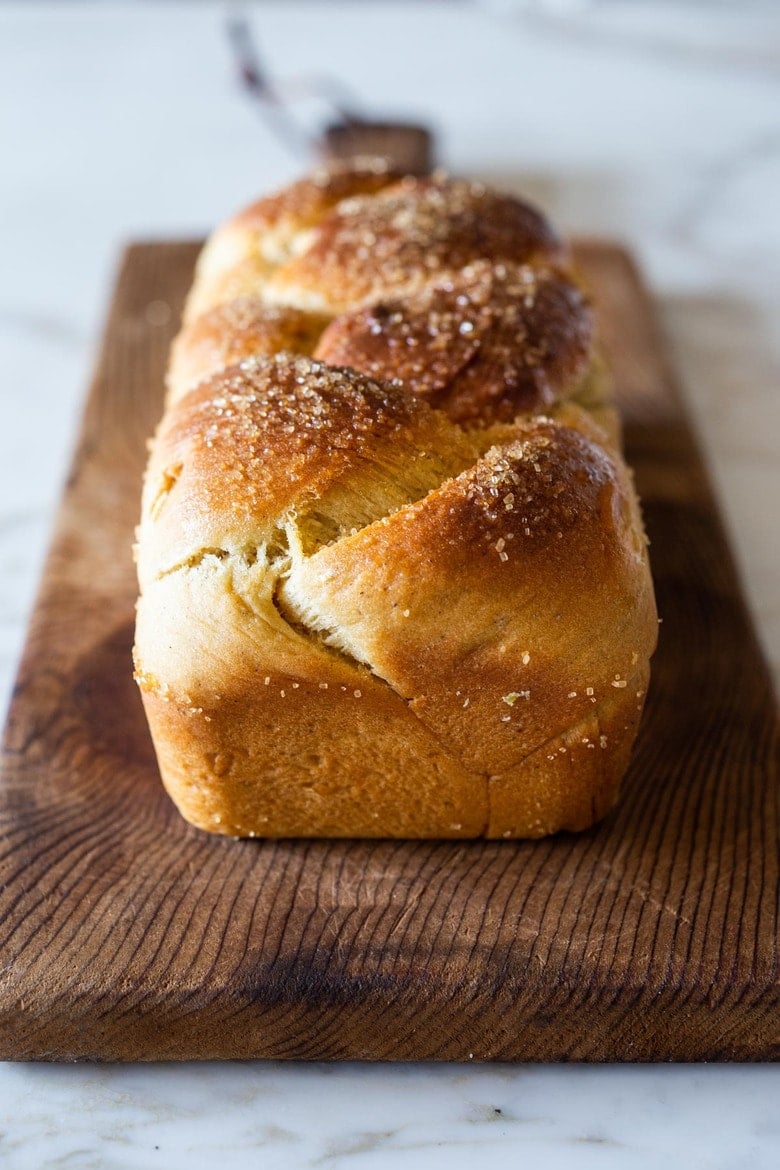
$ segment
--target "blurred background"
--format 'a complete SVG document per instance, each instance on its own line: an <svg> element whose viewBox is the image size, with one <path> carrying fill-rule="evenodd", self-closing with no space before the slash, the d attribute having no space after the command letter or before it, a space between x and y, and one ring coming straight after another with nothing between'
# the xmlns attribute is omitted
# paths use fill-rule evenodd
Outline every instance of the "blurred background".
<svg viewBox="0 0 780 1170"><path fill-rule="evenodd" d="M481 176L531 197L567 232L615 237L633 249L651 285L679 381L707 457L765 650L780 677L780 392L780 215L780 10L777 3L742 0L516 0L320 3L79 3L26 1L0 4L0 670L0 707L5 707L122 247L129 240L199 237L245 202L307 169L321 148L323 130L336 118L404 121L430 128L437 163L466 176ZM8 1165L50 1165L36 1141L51 1130L29 1102L54 1101L72 1165L135 1165L121 1144L134 1124L157 1142L163 1106L190 1117L191 1145L203 1131L190 1103L196 1075L203 1100L219 1098L237 1132L244 1133L247 1102L265 1100L263 1144L286 1167L272 1124L283 1106L301 1111L328 1086L333 1138L356 1093L372 1092L374 1129L413 1124L430 1156L443 1144L429 1126L482 1124L481 1099L532 1098L532 1150L543 1155L562 1134L592 1131L594 1147L571 1144L564 1166L676 1164L692 1124L698 1136L684 1163L693 1168L774 1167L780 1135L771 1120L771 1083L754 1071L636 1070L615 1090L613 1070L485 1071L440 1071L450 1094L429 1110L433 1073L320 1071L221 1071L218 1092L206 1066L183 1082L170 1070L8 1071L0 1098L32 1143ZM342 1165L337 1144L328 1146L326 1135L310 1139L312 1164ZM113 1143L111 1157L88 1162L91 1126ZM620 1139L612 1161L595 1161L607 1124ZM361 1155L367 1147L341 1150L351 1166L398 1164ZM387 1122L386 1103L393 1099L397 1121Z"/></svg>

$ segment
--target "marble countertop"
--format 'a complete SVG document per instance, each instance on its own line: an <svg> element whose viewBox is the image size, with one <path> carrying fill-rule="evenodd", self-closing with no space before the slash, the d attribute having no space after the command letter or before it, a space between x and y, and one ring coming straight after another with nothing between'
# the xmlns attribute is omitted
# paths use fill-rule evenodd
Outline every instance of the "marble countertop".
<svg viewBox="0 0 780 1170"><path fill-rule="evenodd" d="M285 77L326 70L347 80L372 111L433 120L446 166L526 191L567 230L616 235L635 248L655 292L681 384L704 447L759 635L776 680L780 674L780 551L776 502L780 497L780 215L780 21L772 4L517 2L473 4L265 4L245 7L273 68ZM290 178L304 165L279 144L236 86L226 45L224 4L5 4L0 7L0 146L5 164L0 196L0 338L5 426L0 433L0 706L7 700L70 451L119 249L128 238L197 235L255 194ZM0 1065L0 1164L4 1169L179 1166L345 1167L439 1167L519 1165L536 1158L547 1166L645 1168L684 1164L693 1170L759 1170L780 1165L780 1069L768 1067L299 1066L258 1062L227 1065L86 1066Z"/></svg>

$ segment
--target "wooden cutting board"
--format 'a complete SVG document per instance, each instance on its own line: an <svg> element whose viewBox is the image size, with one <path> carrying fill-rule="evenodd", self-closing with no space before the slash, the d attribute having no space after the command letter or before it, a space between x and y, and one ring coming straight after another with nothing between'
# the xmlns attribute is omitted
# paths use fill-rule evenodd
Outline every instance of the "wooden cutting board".
<svg viewBox="0 0 780 1170"><path fill-rule="evenodd" d="M130 553L147 438L161 411L162 374L197 249L194 243L135 245L127 251L9 715L0 792L0 1057L113 1060L242 1057L435 1060L762 1060L780 1053L778 998L777 709L691 431L669 378L650 304L624 251L605 243L584 243L578 252L601 308L626 426L627 452L643 498L663 626L646 713L621 805L601 828L538 842L235 841L208 836L184 824L163 792L130 667L135 582Z"/></svg>

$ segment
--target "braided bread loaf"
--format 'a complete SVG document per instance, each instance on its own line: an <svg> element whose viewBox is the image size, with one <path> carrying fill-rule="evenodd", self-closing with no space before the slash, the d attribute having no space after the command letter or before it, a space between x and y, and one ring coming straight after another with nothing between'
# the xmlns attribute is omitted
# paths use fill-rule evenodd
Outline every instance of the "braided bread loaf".
<svg viewBox="0 0 780 1170"><path fill-rule="evenodd" d="M247 209L215 233L203 251L169 369L168 403L147 467L137 553L140 584L135 670L166 786L185 818L204 829L240 836L532 837L591 825L613 805L636 733L657 631L654 600L638 503L622 457L604 369L596 355L592 311L571 269L566 249L540 214L514 198L451 179L402 179L371 159L316 174Z"/></svg>

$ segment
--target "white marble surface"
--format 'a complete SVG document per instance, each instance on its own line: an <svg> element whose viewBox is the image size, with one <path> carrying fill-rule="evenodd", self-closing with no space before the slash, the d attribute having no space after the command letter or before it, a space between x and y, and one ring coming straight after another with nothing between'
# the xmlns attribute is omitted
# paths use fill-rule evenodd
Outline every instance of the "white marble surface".
<svg viewBox="0 0 780 1170"><path fill-rule="evenodd" d="M617 1067L485 1067L286 1065L257 1062L245 1065L93 1067L17 1067L6 1070L2 1084L16 1108L0 1150L3 1170L39 1170L43 1167L190 1170L258 1166L265 1170L396 1170L456 1170L477 1165L482 1170L537 1166L550 1170L776 1170L780 1145L777 1069L665 1066L652 1069Z"/></svg>
<svg viewBox="0 0 780 1170"><path fill-rule="evenodd" d="M441 131L442 157L451 168L498 177L535 195L567 229L618 234L636 247L656 291L680 376L707 453L761 638L777 679L780 669L780 543L776 515L780 489L780 215L780 29L776 4L539 3L494 0L483 5L269 4L249 8L262 43L279 74L326 70L340 74L378 112L428 116ZM275 142L235 86L225 45L221 4L18 4L0 5L0 391L5 425L0 432L0 704L5 704L67 462L119 245L128 238L199 233L250 196L293 175L300 165ZM340 1067L255 1064L237 1065L97 1067L0 1066L0 1166L7 1170L65 1167L304 1167L408 1167L517 1166L644 1168L683 1165L695 1170L767 1170L780 1164L780 1071L776 1068Z"/></svg>

